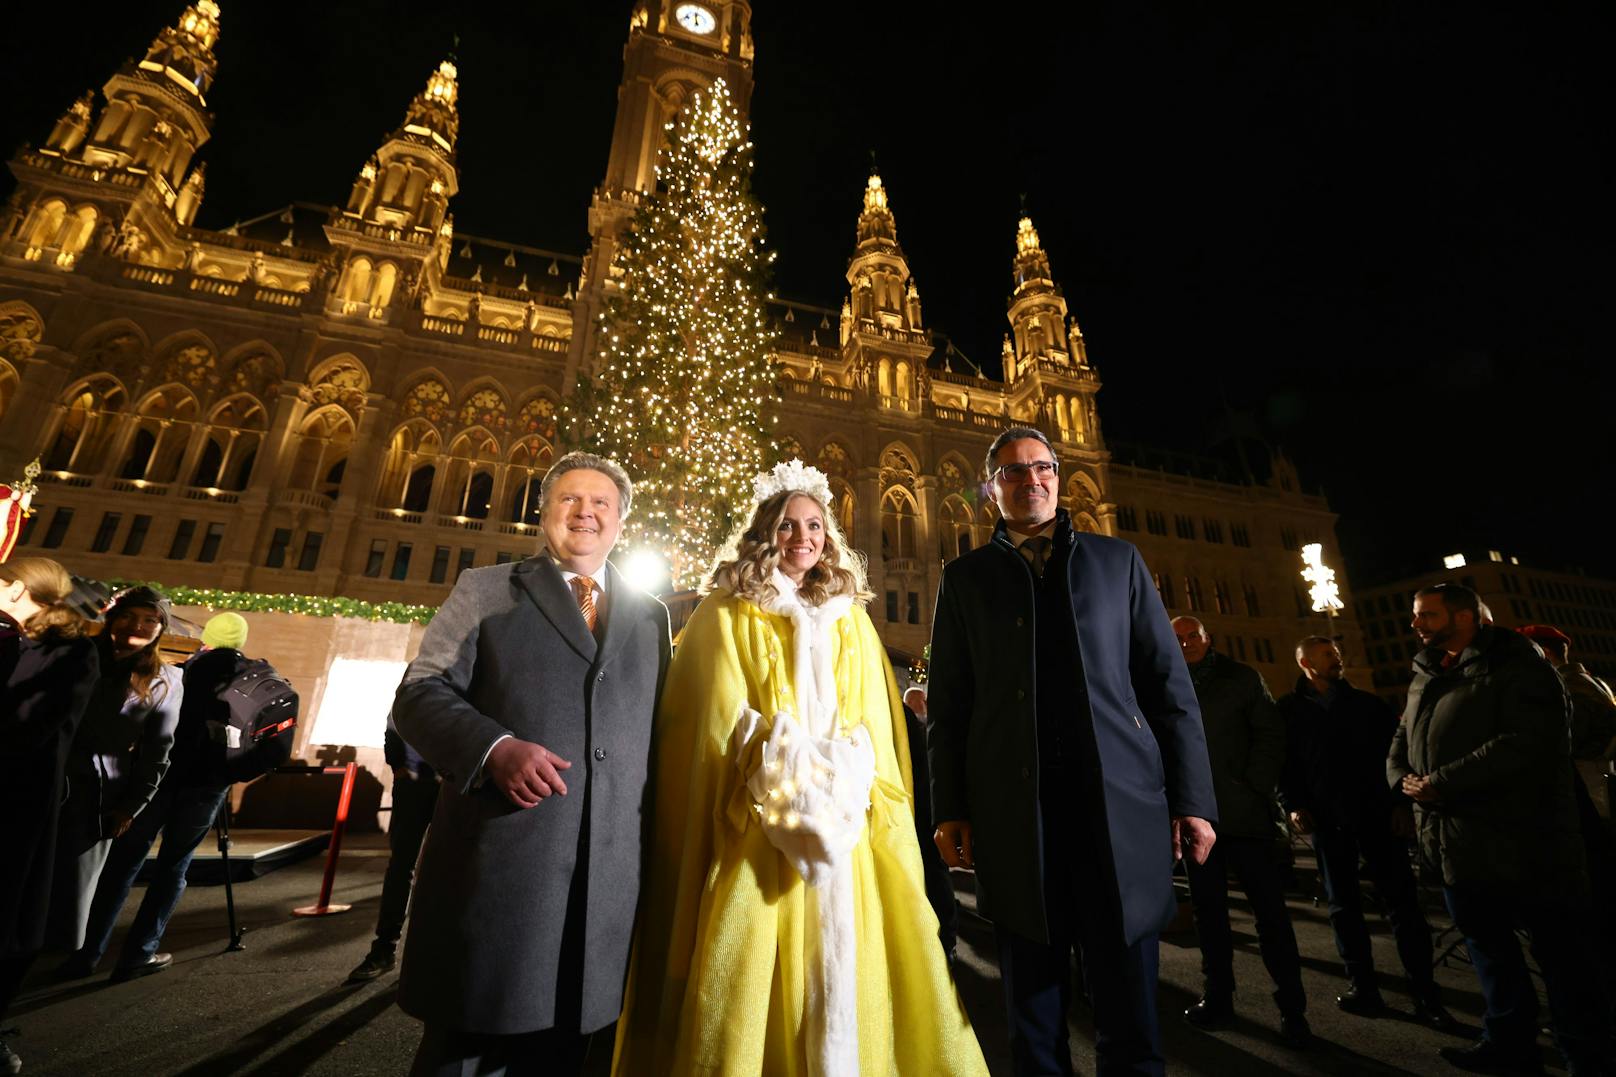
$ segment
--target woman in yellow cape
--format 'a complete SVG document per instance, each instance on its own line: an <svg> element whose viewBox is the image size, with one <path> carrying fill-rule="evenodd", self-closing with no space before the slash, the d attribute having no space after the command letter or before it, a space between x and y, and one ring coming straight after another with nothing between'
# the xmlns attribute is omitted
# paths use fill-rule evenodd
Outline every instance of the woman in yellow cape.
<svg viewBox="0 0 1616 1077"><path fill-rule="evenodd" d="M666 681L655 737L651 853L614 1062L617 1077L696 1074L798 1077L986 1075L983 1057L947 970L935 915L927 902L915 829L907 733L886 652L861 604L867 597L861 566L836 529L826 477L794 460L758 478L755 513L713 573L712 588L685 628Z"/></svg>

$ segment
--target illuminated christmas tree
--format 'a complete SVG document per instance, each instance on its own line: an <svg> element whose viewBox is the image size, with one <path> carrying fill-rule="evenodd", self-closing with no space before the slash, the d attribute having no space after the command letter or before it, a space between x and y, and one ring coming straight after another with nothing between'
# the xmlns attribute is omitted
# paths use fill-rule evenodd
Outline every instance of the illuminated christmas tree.
<svg viewBox="0 0 1616 1077"><path fill-rule="evenodd" d="M656 191L644 197L613 263L621 271L601 313L599 373L581 381L564 417L576 443L626 463L635 481L634 507L622 540L630 548L655 550L667 559L675 587L694 586L733 527L751 508L752 480L775 455L763 410L774 392L773 333L765 306L770 253L765 250L761 207L751 193L752 147L723 79L693 96L668 129L669 139L658 165Z"/></svg>

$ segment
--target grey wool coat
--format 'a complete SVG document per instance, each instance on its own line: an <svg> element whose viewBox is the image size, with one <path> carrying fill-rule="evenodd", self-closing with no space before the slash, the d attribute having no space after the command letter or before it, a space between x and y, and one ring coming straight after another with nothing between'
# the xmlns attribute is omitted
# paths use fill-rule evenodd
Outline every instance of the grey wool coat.
<svg viewBox="0 0 1616 1077"><path fill-rule="evenodd" d="M393 714L400 733L444 779L413 892L400 984L400 1008L421 1020L475 1033L514 1034L554 1027L558 997L581 1000L580 1031L590 1032L612 1023L619 1015L639 889L653 716L671 652L667 608L632 587L609 565L603 635L597 645L555 563L543 554L523 562L465 571L429 627L396 695ZM573 764L562 776L568 791L521 810L480 776L480 766L490 747L504 734L543 745ZM564 973L560 962L572 880L582 861L585 914L572 917L582 932L583 967Z"/></svg>

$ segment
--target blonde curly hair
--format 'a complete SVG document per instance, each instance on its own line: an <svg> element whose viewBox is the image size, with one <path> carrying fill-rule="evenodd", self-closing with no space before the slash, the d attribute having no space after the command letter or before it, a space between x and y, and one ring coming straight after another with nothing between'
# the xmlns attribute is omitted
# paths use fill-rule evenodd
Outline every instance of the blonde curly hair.
<svg viewBox="0 0 1616 1077"><path fill-rule="evenodd" d="M862 604L874 596L868 589L864 556L849 546L828 506L813 494L800 490L784 490L758 503L749 521L737 529L718 554L703 592L723 589L762 606L779 595L772 579L781 559L776 537L792 498L806 497L819 507L824 523L824 540L820 560L805 575L797 594L806 605L818 606L834 595L847 594Z"/></svg>

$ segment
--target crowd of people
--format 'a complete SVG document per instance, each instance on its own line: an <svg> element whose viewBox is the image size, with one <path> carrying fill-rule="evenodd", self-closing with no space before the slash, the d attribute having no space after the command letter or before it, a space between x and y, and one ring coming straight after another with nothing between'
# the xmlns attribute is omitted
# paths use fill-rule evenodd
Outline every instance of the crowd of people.
<svg viewBox="0 0 1616 1077"><path fill-rule="evenodd" d="M233 780L273 766L288 738L271 737L228 753L220 732L230 727L228 702L221 696L243 669L247 622L238 613L222 612L206 622L195 653L181 665L168 664L157 649L173 618L168 599L153 588L137 585L107 596L97 583L78 579L53 559L26 557L0 563L0 739L0 832L13 859L0 881L0 1023L40 953L59 953L58 979L92 976L108 949L116 921L154 842L162 841L144 896L115 962L114 981L163 972L173 957L158 950L168 921L182 898L191 857L214 821ZM0 1071L18 1073L22 1061L6 1040L0 1038ZM267 756L259 766L251 763L254 751Z"/></svg>
<svg viewBox="0 0 1616 1077"><path fill-rule="evenodd" d="M1457 1069L1487 1073L1537 1072L1538 1002L1516 931L1524 928L1547 988L1554 1037L1572 1074L1610 1073L1613 871L1604 768L1616 745L1616 701L1570 657L1559 629L1494 627L1475 593L1449 583L1416 594L1411 621L1423 644L1403 716L1347 682L1337 642L1313 635L1296 644L1297 682L1277 702L1257 671L1221 652L1201 619L1168 618L1137 549L1078 529L1058 506L1059 462L1040 431L1012 426L988 449L984 474L1001 517L990 542L944 566L927 680L903 691L868 614L863 563L839 531L826 476L794 460L758 476L749 517L718 557L675 648L665 607L625 582L608 559L632 506L633 484L616 462L581 452L562 457L542 480L540 556L463 573L428 628L393 700L386 755L394 774L392 847L373 944L349 980L372 981L401 963L399 1005L425 1026L411 1073L578 1073L615 1023L614 1074L985 1074L984 1056L953 982L956 913L949 868L974 872L978 912L993 924L1016 1074L1072 1073L1067 1016L1079 993L1093 1010L1099 1073L1165 1073L1157 1000L1158 938L1176 916L1175 864L1186 877L1202 959L1203 993L1183 1019L1210 1031L1236 1014L1230 880L1248 897L1285 1044L1304 1050L1313 1038L1286 892L1291 835L1311 841L1345 978L1336 1006L1367 1019L1384 1013L1360 884L1367 875L1390 922L1417 1021L1456 1032L1433 975L1434 944L1410 850L1437 883L1487 1003L1482 1038L1440 1052ZM30 761L0 795L24 873L0 887L0 1018L39 951L66 950L62 976L88 975L102 958L134 878L159 832L163 849L113 975L162 971L162 930L183 889L186 864L238 775L212 747L220 686L242 673L246 623L231 613L209 621L200 652L176 670L156 660L168 603L148 588L118 594L93 640L72 602L74 580L55 562L27 558L0 565L4 757Z"/></svg>

